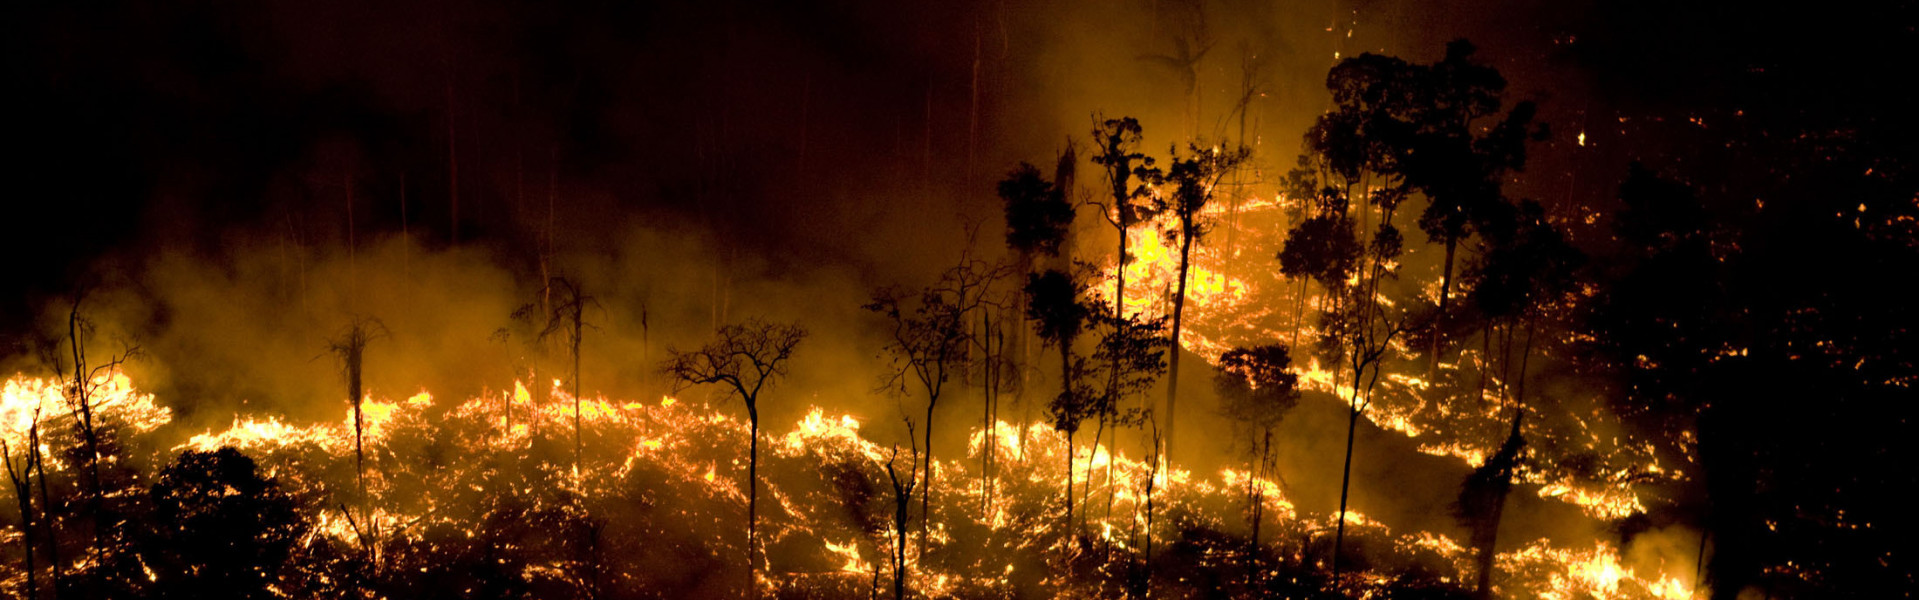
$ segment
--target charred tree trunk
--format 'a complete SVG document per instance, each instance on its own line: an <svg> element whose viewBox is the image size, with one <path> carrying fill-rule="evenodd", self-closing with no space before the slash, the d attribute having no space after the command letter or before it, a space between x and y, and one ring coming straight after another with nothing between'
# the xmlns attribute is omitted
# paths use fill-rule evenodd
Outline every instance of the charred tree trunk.
<svg viewBox="0 0 1919 600"><path fill-rule="evenodd" d="M73 370L70 394L76 418L76 427L81 435L85 450L86 464L86 492L88 507L91 512L94 543L90 551L96 564L104 564L101 552L105 544L104 523L106 519L104 497L99 467L100 458L99 443L91 407L91 392L84 346L79 335L81 324L78 314L80 303L77 299L70 312L69 327L69 339L73 362ZM44 487L45 481L43 473L42 482Z"/></svg>
<svg viewBox="0 0 1919 600"><path fill-rule="evenodd" d="M1171 338L1171 359L1168 372L1168 387L1165 444L1164 454L1170 463L1177 447L1177 406L1180 366L1182 359L1180 341L1182 329L1183 311L1187 289L1190 266L1190 257L1194 228L1188 224L1185 229L1181 244L1179 269L1173 308Z"/></svg>
<svg viewBox="0 0 1919 600"><path fill-rule="evenodd" d="M26 598L32 599L38 597L38 584L34 550L34 513L32 497L32 469L37 451L30 448L17 470L9 445L0 439L0 458L4 458L5 466L14 493L21 517L21 525L24 569L26 574ZM36 414L31 429L38 429L38 419Z"/></svg>
<svg viewBox="0 0 1919 600"><path fill-rule="evenodd" d="M757 567L756 555L757 535L757 454L759 423L759 417L755 403L749 402L750 437L749 448L749 493L747 543L747 576L748 582L747 595L750 599L758 596L757 579L755 575Z"/></svg>
<svg viewBox="0 0 1919 600"><path fill-rule="evenodd" d="M1161 470L1163 457L1159 451L1161 445L1157 435L1155 435L1154 444L1153 465L1149 472L1145 487L1146 505L1144 547L1144 562L1143 573L1141 577L1143 596L1150 596L1151 582L1151 570L1153 551L1153 525L1155 509L1155 493L1157 482L1157 477Z"/></svg>
<svg viewBox="0 0 1919 600"><path fill-rule="evenodd" d="M366 476L364 445L364 422L363 407L365 396L363 386L363 361L366 339L363 330L356 323L344 345L337 347L345 363L347 391L353 411L354 421L354 443L356 480L360 502L361 515L367 530L361 541L368 553L370 559L375 553L373 539L376 534Z"/></svg>
<svg viewBox="0 0 1919 600"><path fill-rule="evenodd" d="M574 413L575 445L574 469L576 477L583 476L583 438L581 396L583 392L580 386L580 349L583 331L583 307L579 306L580 299L576 289L573 298L574 307L570 315L571 335L569 339L573 370L571 381Z"/></svg>
<svg viewBox="0 0 1919 600"><path fill-rule="evenodd" d="M895 537L891 555L894 571L894 600L904 600L905 594L907 543L907 530L910 520L910 504L916 483L911 474L910 469L906 479L902 480L898 472L894 467L897 457L897 449L895 445L892 457L885 466L894 491L894 507L893 522Z"/></svg>
<svg viewBox="0 0 1919 600"><path fill-rule="evenodd" d="M35 458L33 466L38 482L43 512L46 518L41 519L47 553L47 561L51 568L53 596L57 599L63 586L64 574L58 544L55 518L52 512L54 506L51 502L44 458L38 450L41 446L38 426L29 429L29 442L32 454Z"/></svg>
<svg viewBox="0 0 1919 600"><path fill-rule="evenodd" d="M926 429L923 435L926 448L922 461L923 476L918 482L918 486L921 490L922 509L920 535L923 555L928 539L932 514L930 510L930 495L933 485L931 439L934 430L933 419L937 401L943 385L936 382L944 380L943 374L928 385L929 396L926 413Z"/></svg>
<svg viewBox="0 0 1919 600"><path fill-rule="evenodd" d="M1458 239L1450 237L1446 240L1443 264L1442 286L1438 300L1438 309L1435 316L1429 353L1430 359L1427 381L1430 383L1434 382L1441 353L1444 330L1443 326L1449 303L1449 296L1453 275L1455 254Z"/></svg>
<svg viewBox="0 0 1919 600"><path fill-rule="evenodd" d="M1076 428L1067 430L1066 467L1066 524L1070 531L1073 524L1072 518L1073 508L1073 466L1074 454L1073 450ZM1061 375L1062 387L1062 394L1072 394L1074 386L1071 363L1071 340L1061 340L1059 344L1062 367Z"/></svg>
<svg viewBox="0 0 1919 600"><path fill-rule="evenodd" d="M1349 499L1351 466L1357 422L1360 415L1358 374L1356 373L1352 405L1349 409L1349 424L1343 465L1339 513L1335 541L1331 559L1331 568L1335 586L1337 586L1340 573L1340 552L1342 548Z"/></svg>
<svg viewBox="0 0 1919 600"><path fill-rule="evenodd" d="M1269 429L1264 435L1262 447L1259 451L1257 458L1258 469L1249 473L1252 484L1255 488L1251 513L1251 538L1249 546L1249 563L1251 575L1248 580L1257 587L1261 577L1260 529L1263 522L1265 491L1256 478L1265 472L1270 458L1272 433Z"/></svg>
<svg viewBox="0 0 1919 600"><path fill-rule="evenodd" d="M1497 453L1471 475L1462 487L1459 500L1454 506L1455 515L1471 530L1471 542L1475 549L1475 598L1492 599L1492 577L1495 566L1497 534L1506 501L1525 441L1521 435L1521 426L1524 414L1523 407L1516 410L1510 434Z"/></svg>
<svg viewBox="0 0 1919 600"><path fill-rule="evenodd" d="M1066 519L1067 533L1073 540L1077 538L1073 516L1074 497L1073 490L1074 475L1073 471L1074 455L1074 436L1076 432L1069 430L1067 434L1066 457L1067 468L1066 473Z"/></svg>
<svg viewBox="0 0 1919 600"><path fill-rule="evenodd" d="M985 359L982 365L983 395L983 432L981 452L981 497L982 517L990 518L993 498L993 470L996 457L998 433L996 416L999 384L995 371L999 356L995 351L991 314L989 310L981 309ZM1004 352L1004 344L1002 339L999 351Z"/></svg>
<svg viewBox="0 0 1919 600"><path fill-rule="evenodd" d="M362 514L367 518L367 489L365 472L363 404L364 400L362 363L364 347L364 341L350 342L349 347L343 351L346 364L347 391L354 415L354 442L356 477L357 485L362 504Z"/></svg>
<svg viewBox="0 0 1919 600"><path fill-rule="evenodd" d="M377 521L371 511L372 501L367 482L366 474L364 402L366 395L363 382L364 356L368 343L383 329L375 320L359 317L337 337L329 342L329 350L340 360L346 391L353 415L355 471L361 517L366 526L360 533L360 540L369 560L378 569L378 557L375 542L378 536Z"/></svg>

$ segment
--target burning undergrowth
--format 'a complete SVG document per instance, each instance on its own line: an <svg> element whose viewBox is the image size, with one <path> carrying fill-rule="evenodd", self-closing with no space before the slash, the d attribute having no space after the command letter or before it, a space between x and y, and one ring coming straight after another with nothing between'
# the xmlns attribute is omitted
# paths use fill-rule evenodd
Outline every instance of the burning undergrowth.
<svg viewBox="0 0 1919 600"><path fill-rule="evenodd" d="M696 399L580 399L580 454L573 453L573 399L562 391L537 396L522 385L465 399L436 398L425 390L397 400L371 393L362 406L363 476L356 472L354 414L337 422L301 423L241 415L227 428L185 433L119 372L102 377L94 408L127 448L129 476L109 501L126 519L127 548L115 555L146 573L136 586L166 587L167 568L145 531L165 528L143 520L193 461L237 452L258 466L257 495L284 499L290 514L267 527L290 540L283 562L259 566L278 597L712 597L738 594L746 585L747 423L724 409ZM910 593L930 597L1114 597L1137 594L1147 582L1166 597L1314 596L1331 584L1322 566L1331 548L1332 515L1299 511L1288 498L1287 485L1231 469L1203 474L1111 453L1103 446L1073 445L1074 509L1067 517L1067 439L1049 426L1002 423L972 431L967 457L932 461L931 515L898 511L897 484L918 449L877 443L863 432L861 419L813 408L798 422L761 431L760 551L754 554L753 586L779 597L864 597L888 590L899 572ZM1684 598L1691 594L1683 574L1637 572L1612 544L1576 549L1541 540L1499 556L1498 589L1509 598ZM1433 532L1400 532L1353 512L1348 515L1348 554L1360 567L1347 571L1340 587L1359 597L1463 596L1472 564L1462 543ZM31 429L55 433L68 425L59 382L17 376L7 382L3 409L9 447L25 443ZM55 460L45 466L56 487L77 486L74 463ZM70 435L40 437L46 456L69 455ZM1264 502L1257 543L1247 533L1252 499ZM27 573L12 568L3 585L20 591ZM69 556L71 580L93 559ZM73 535L85 528L70 520L55 525ZM233 501L234 481L215 503Z"/></svg>

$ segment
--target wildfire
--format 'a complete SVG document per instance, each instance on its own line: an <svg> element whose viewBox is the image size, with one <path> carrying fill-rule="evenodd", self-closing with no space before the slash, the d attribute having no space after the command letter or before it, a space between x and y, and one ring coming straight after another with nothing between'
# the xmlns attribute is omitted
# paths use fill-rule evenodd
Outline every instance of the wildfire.
<svg viewBox="0 0 1919 600"><path fill-rule="evenodd" d="M69 421L77 416L78 407L70 400L70 381L16 376L7 380L0 392L0 435L10 447L20 447L27 443L29 429L38 422L45 436L49 424ZM89 406L98 418L111 420L138 433L150 432L172 421L171 409L155 404L152 394L139 393L125 373L115 370L95 377L89 383Z"/></svg>
<svg viewBox="0 0 1919 600"><path fill-rule="evenodd" d="M1678 578L1662 574L1651 578L1639 578L1633 568L1622 566L1617 550L1608 544L1601 543L1590 549L1578 550L1551 547L1545 540L1539 540L1521 550L1499 555L1497 561L1502 570L1518 574L1545 572L1540 587L1529 590L1534 596L1548 600L1570 600L1575 598L1679 600L1693 598L1692 587Z"/></svg>
<svg viewBox="0 0 1919 600"><path fill-rule="evenodd" d="M295 424L273 417L236 417L228 429L196 434L174 450L239 447L313 499L312 530L303 543L359 546L383 539L423 543L425 532L437 526L481 534L454 509L458 494L492 494L474 465L419 469L405 453L443 436L481 466L486 455L523 456L541 438L571 435L573 398L561 389L541 400L517 382L509 392L480 395L445 409L425 390L397 402L370 395L361 404L372 496L363 509L348 488L318 487L329 464L352 464L353 416L331 423ZM921 560L956 543L963 529L969 543L1002 543L1008 552L1038 552L1062 562L1080 554L1058 520L1034 515L1058 514L1065 487L1066 436L1042 424L1018 426L1002 421L970 433L970 456L933 461L936 518L923 544L913 535L908 560L912 589L935 595L974 589L1003 589L1015 574L1013 562L993 561L977 572ZM1335 515L1301 514L1280 483L1229 468L1209 477L1127 456L1100 444L1079 444L1072 459L1077 527L1114 552L1140 552L1149 535L1169 545L1172 515L1240 515L1252 489L1260 491L1267 508L1265 544L1277 545L1296 560L1308 560L1300 541L1330 536ZM595 440L619 441L615 458L582 465L576 485L587 495L617 495L624 479L659 477L681 497L706 504L675 504L679 521L715 523L744 505L743 422L714 408L665 397L656 403L621 403L602 398L582 401L580 419ZM883 482L886 447L866 438L857 417L814 407L784 432L764 432L774 451L761 473L783 473L766 481L760 492L767 540L810 539L832 575L859 586L891 571L885 552L898 537L888 529L869 536L839 523L845 510L822 475L848 469ZM1498 556L1500 587L1506 597L1691 598L1691 585L1679 577L1621 563L1619 551L1604 542L1585 550L1555 547L1544 541ZM1347 512L1348 537L1379 539L1398 556L1434 556L1448 582L1471 574L1470 550L1447 536L1424 531L1401 535L1364 514ZM121 375L102 379L97 407L143 435L166 423L167 413ZM43 420L61 418L62 384L18 377L7 381L0 419L11 437L37 407ZM1391 584L1391 572L1374 570L1350 580L1362 596ZM995 444L994 486L981 486L978 460L987 443ZM1048 577L1061 596L1084 595L1071 578ZM763 572L769 587L804 575ZM556 563L526 566L550 577L566 571ZM446 491L405 499L390 493L421 488ZM719 528L711 545L731 544L731 528ZM1580 490L1547 486L1541 493L1572 496ZM993 511L981 511L988 488L994 493Z"/></svg>
<svg viewBox="0 0 1919 600"><path fill-rule="evenodd" d="M1219 224L1217 232L1194 246L1180 346L1211 360L1230 347L1296 339L1304 346L1316 337L1302 287L1281 277L1272 258L1286 228L1284 196L1243 200L1235 216L1223 200L1208 204L1201 218ZM1362 385L1357 396L1350 366L1324 363L1306 351L1296 351L1300 385L1320 397L1365 407L1361 415L1374 425L1419 440L1422 453L1452 457L1475 469L1503 442L1503 424L1510 422L1510 410L1499 390L1509 384L1498 375L1480 377L1480 408L1462 408L1438 396L1450 388L1411 374L1408 365L1388 361L1374 386ZM1661 471L1656 452L1594 433L1615 425L1617 418L1599 412L1577 420L1577 429L1528 433L1566 441L1562 447L1598 457L1607 469L1599 476L1552 467L1555 456L1533 452L1533 465L1520 471L1521 482L1541 485L1538 496L1572 504L1597 519L1619 519L1648 510L1634 485L1648 477L1676 480L1682 473ZM1169 314L1178 271L1178 246L1160 234L1174 225L1172 214L1142 223L1130 238L1132 262L1126 265L1126 310L1143 314ZM1476 348L1453 364L1438 364L1441 377L1473 378L1459 371L1470 356L1471 372L1480 372L1487 361ZM1110 302L1118 267L1109 262L1094 290ZM1439 298L1439 282L1434 278L1413 291L1432 304ZM1230 250L1222 236L1230 230L1241 237ZM1401 339L1394 339L1397 352L1417 353ZM1381 303L1394 301L1382 292Z"/></svg>
<svg viewBox="0 0 1919 600"><path fill-rule="evenodd" d="M245 451L274 450L287 446L314 445L328 452L351 452L351 434L343 437L340 428L326 424L297 426L286 423L275 417L258 419L236 416L231 427L219 432L210 431L194 436L176 449L190 449L200 451L212 451L222 447L231 446Z"/></svg>

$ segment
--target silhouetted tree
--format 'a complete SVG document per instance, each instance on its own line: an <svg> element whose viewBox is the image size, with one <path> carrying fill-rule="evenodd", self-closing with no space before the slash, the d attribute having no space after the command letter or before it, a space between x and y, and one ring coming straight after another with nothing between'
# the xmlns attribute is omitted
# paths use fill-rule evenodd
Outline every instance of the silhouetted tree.
<svg viewBox="0 0 1919 600"><path fill-rule="evenodd" d="M1170 344L1173 354L1167 374L1167 394L1164 437L1166 454L1171 461L1177 448L1177 407L1180 366L1179 353L1186 296L1194 244L1211 229L1211 223L1202 217L1202 212L1211 201L1223 178L1237 170L1251 153L1244 145L1224 152L1218 147L1206 148L1192 144L1187 155L1182 156L1175 150L1165 177L1166 183L1172 187L1168 209L1176 216L1177 227L1165 233L1170 241L1177 240L1180 250L1178 271L1173 300Z"/></svg>
<svg viewBox="0 0 1919 600"><path fill-rule="evenodd" d="M748 411L750 427L749 452L749 494L747 539L748 595L757 596L756 561L758 435L759 421L758 401L761 393L778 378L785 375L794 351L808 332L796 324L768 323L754 318L742 323L726 325L716 331L716 340L697 350L683 352L669 346L669 358L660 368L677 382L676 389L683 385L724 384L729 392L741 398Z"/></svg>
<svg viewBox="0 0 1919 600"><path fill-rule="evenodd" d="M1398 207L1412 191L1399 166L1410 150L1407 141L1414 130L1406 118L1416 100L1417 68L1402 60L1368 53L1341 61L1329 73L1326 86L1333 96L1334 108L1318 118L1305 137L1307 152L1289 178L1288 187L1308 197L1312 216L1294 227L1281 254L1282 271L1309 273L1325 288L1330 306L1321 313L1321 348L1350 368L1352 377L1347 448L1342 477L1340 517L1333 550L1332 571L1337 580L1350 490L1351 450L1359 418L1371 402L1371 393L1393 339L1405 331L1404 312L1379 299L1385 281L1396 277L1396 261L1403 248L1403 238L1393 222ZM1379 221L1371 224L1375 207Z"/></svg>
<svg viewBox="0 0 1919 600"><path fill-rule="evenodd" d="M917 382L927 397L925 442L926 450L921 458L926 474L921 486L923 529L930 526L930 503L932 456L931 448L935 410L950 376L968 370L975 335L968 316L984 303L993 283L1004 275L1005 269L967 256L956 266L946 271L934 285L911 294L897 288L882 288L864 308L887 317L893 324L892 339L885 349L893 356L893 366L881 384L884 388L904 394L909 380Z"/></svg>
<svg viewBox="0 0 1919 600"><path fill-rule="evenodd" d="M285 597L291 591L284 575L296 543L307 534L307 524L298 517L294 501L272 479L260 477L254 461L229 446L212 452L186 451L160 473L149 494L153 510L150 535L141 554L142 562L152 569L155 599L249 600Z"/></svg>
<svg viewBox="0 0 1919 600"><path fill-rule="evenodd" d="M580 377L580 352L584 331L598 328L584 320L587 308L599 306L596 299L583 293L577 284L563 277L552 277L547 280L549 298L555 290L560 295L556 302L544 302L544 314L534 314L542 308L531 304L520 307L512 316L519 319L543 317L545 321L536 338L544 343L557 337L567 350L572 363L571 379L568 384L573 406L575 448L573 469L577 472L582 468L583 442Z"/></svg>
<svg viewBox="0 0 1919 600"><path fill-rule="evenodd" d="M1096 125L1092 134L1098 153L1090 160L1106 169L1110 198L1095 203L1101 207L1101 213L1117 233L1118 246L1115 258L1115 290L1111 316L1115 322L1125 319L1125 269L1132 259L1129 249L1131 229L1152 219L1165 208L1162 200L1158 199L1152 185L1162 177L1161 171L1154 166L1155 159L1137 151L1142 139L1142 129L1136 118L1106 119ZM1120 383L1115 379L1122 370L1116 365L1107 365L1108 381L1104 397L1108 401L1116 397ZM1098 410L1102 430L1109 425L1110 410Z"/></svg>
<svg viewBox="0 0 1919 600"><path fill-rule="evenodd" d="M1048 405L1050 420L1054 428L1067 434L1067 461L1066 520L1071 523L1073 500L1072 485L1073 437L1084 419L1092 416L1091 389L1081 383L1077 375L1086 369L1084 357L1076 359L1073 348L1091 316L1091 309L1080 300L1086 285L1071 273L1050 269L1046 273L1030 275L1024 290L1029 300L1027 307L1028 314L1042 340L1058 349L1061 362L1061 390Z"/></svg>
<svg viewBox="0 0 1919 600"><path fill-rule="evenodd" d="M1286 345L1273 344L1246 348L1235 348L1221 354L1214 379L1215 388L1222 400L1222 412L1246 430L1249 457L1248 480L1251 530L1249 572L1259 573L1259 541L1265 501L1264 487L1258 484L1273 461L1272 443L1273 431L1299 400L1298 377L1290 370L1291 358Z"/></svg>
<svg viewBox="0 0 1919 600"><path fill-rule="evenodd" d="M1094 129L1092 135L1099 152L1090 159L1105 169L1109 187L1107 199L1095 202L1102 208L1102 214L1118 233L1118 248L1115 258L1116 270L1114 316L1124 310L1125 266L1131 262L1129 236L1132 228L1153 218L1161 208L1153 201L1153 193L1148 183L1159 177L1159 170L1153 166L1154 159L1137 151L1143 135L1137 119L1126 117L1102 121Z"/></svg>
<svg viewBox="0 0 1919 600"><path fill-rule="evenodd" d="M89 549L90 562L78 573L79 581L63 580L57 562L55 567L56 595L64 595L66 589L78 587L80 592L100 597L123 596L130 592L132 565L127 552L122 513L108 499L122 497L113 490L128 481L128 477L117 477L110 482L101 464L110 463L116 475L126 474L127 467L119 461L119 444L112 424L103 420L97 410L99 388L128 361L141 353L138 346L123 343L121 352L102 362L91 362L88 352L88 339L94 335L94 325L82 315L81 308L85 295L84 291L76 294L69 310L66 338L69 364L58 353L48 352L48 363L66 375L63 396L73 420L73 432L79 443L68 448L63 459L83 466L80 481L94 542ZM46 497L46 476L43 461L35 467L42 486L43 506L52 509L51 499ZM50 537L51 559L57 561L57 541ZM49 513L47 522L50 526L60 519Z"/></svg>
<svg viewBox="0 0 1919 600"><path fill-rule="evenodd" d="M1414 66L1406 72L1417 80L1412 89L1418 96L1406 115L1414 131L1406 140L1410 150L1399 157L1396 166L1409 186L1430 200L1418 223L1432 241L1442 244L1446 251L1431 344L1429 369L1436 369L1442 345L1443 328L1453 284L1457 245L1469 235L1501 226L1497 217L1505 212L1500 186L1508 172L1522 169L1526 161L1526 142L1544 140L1547 128L1533 123L1535 108L1531 102L1519 102L1498 122L1486 127L1481 120L1499 115L1506 82L1496 69L1472 61L1475 46L1462 39L1447 44L1444 60L1428 66Z"/></svg>
<svg viewBox="0 0 1919 600"><path fill-rule="evenodd" d="M1030 257L1037 255L1056 256L1075 217L1074 207L1065 195L1065 191L1058 188L1041 174L1038 168L1029 163L1022 162L997 185L998 196L1002 199L1007 227L1006 244L1024 258L1023 263L1030 264Z"/></svg>
<svg viewBox="0 0 1919 600"><path fill-rule="evenodd" d="M18 422L24 418L26 426L20 445L24 450L19 460L15 460L14 447L6 438L15 433L11 431L0 432L0 452L21 517L21 538L23 554L23 565L26 576L26 598L38 598L38 571L35 561L36 514L32 494L36 468L43 472L41 465L42 455L39 436L42 408L37 404L23 415L3 415L7 420ZM52 542L50 532L48 541ZM23 406L15 409L24 410Z"/></svg>
<svg viewBox="0 0 1919 600"><path fill-rule="evenodd" d="M1495 547L1500 520L1516 469L1522 458L1521 454L1526 442L1520 431L1524 410L1520 409L1515 411L1511 432L1498 451L1473 471L1462 485L1458 498L1452 506L1452 515L1471 532L1470 542L1475 550L1474 560L1476 568L1475 593L1478 598L1492 598L1491 578L1496 556Z"/></svg>
<svg viewBox="0 0 1919 600"><path fill-rule="evenodd" d="M1018 318L1015 353L1018 358L1002 366L1011 366L1019 376L1008 381L1014 386L1016 402L1024 403L1028 370L1024 363L1030 359L1032 332L1028 324L1029 300L1024 284L1042 258L1070 265L1071 259L1067 244L1076 215L1076 208L1071 197L1076 160L1075 149L1069 144L1058 159L1054 181L1047 181L1035 166L1023 162L998 184L997 191L1003 202L1007 226L1006 243L1017 255L1018 264L1013 272L1016 278L1012 311ZM996 438L997 432L990 421L987 425L990 436ZM1023 445L1025 431L1022 427L1020 439Z"/></svg>
<svg viewBox="0 0 1919 600"><path fill-rule="evenodd" d="M385 326L377 319L357 317L328 343L328 349L339 362L349 401L353 411L355 468L362 522L365 530L357 532L371 562L378 564L377 547L378 526L372 512L370 495L367 489L364 443L364 424L363 406L366 396L363 384L364 357L368 344L373 340L388 334Z"/></svg>
<svg viewBox="0 0 1919 600"><path fill-rule="evenodd" d="M893 506L892 523L895 536L890 554L894 573L893 582L895 600L904 600L906 592L907 536L911 502L916 485L922 482L916 476L916 466L919 462L918 449L914 447L907 472L902 475L895 467L899 449L895 446L885 466L893 491ZM907 420L909 444L912 437L911 421Z"/></svg>

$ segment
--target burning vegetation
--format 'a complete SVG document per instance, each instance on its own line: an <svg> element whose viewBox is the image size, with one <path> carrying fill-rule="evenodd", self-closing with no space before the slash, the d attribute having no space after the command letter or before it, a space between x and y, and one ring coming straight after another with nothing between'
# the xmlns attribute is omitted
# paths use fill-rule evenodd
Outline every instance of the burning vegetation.
<svg viewBox="0 0 1919 600"><path fill-rule="evenodd" d="M563 86L535 60L498 62L445 15L436 73L386 90L433 107L350 117L408 133L388 145L318 150L295 181L299 202L189 234L216 241L90 258L65 285L34 296L0 362L8 374L0 394L0 596L28 599L1265 598L1644 600L1913 596L1907 490L1918 312L1881 282L1919 270L1919 182L1910 165L1910 118L1784 116L1779 104L1645 118L1555 106L1463 38L1399 59L1354 40L1360 10L1331 11L1328 51L1280 65L1247 42L1229 70L1220 31L1259 37L1207 17L1215 2L1153 3L1148 49L1120 44L1137 68L1177 84L1133 115L1076 112L1063 144L1054 133L993 144L992 121L1027 108L1013 82L1053 73L1005 57L1119 49L1066 36L1024 51L1008 7L967 7L965 109L935 80L871 140L863 104L823 108L810 71L772 107L746 102L687 110L692 143L632 167L587 122L653 121L609 108L613 77L585 72ZM1653 153L1587 154L1665 136L1712 152L1694 163ZM612 190L641 189L688 206L630 212ZM779 38L732 21L698 40ZM1273 116L1277 95L1313 108ZM844 196L903 203L867 212ZM853 77L825 69L822 90Z"/></svg>
<svg viewBox="0 0 1919 600"><path fill-rule="evenodd" d="M142 464L163 465L150 475L131 467L108 495L119 510L129 510L100 559L68 558L57 584L75 595L93 585L129 585L118 593L217 595L256 588L276 597L333 597L376 593L397 597L737 595L748 580L761 596L861 597L901 590L932 597L1140 595L1149 584L1165 595L1310 594L1333 587L1364 597L1410 593L1445 594L1473 576L1469 549L1442 533L1397 531L1356 513L1348 514L1350 543L1367 549L1366 566L1336 584L1313 564L1329 550L1337 524L1332 517L1301 514L1286 496L1284 484L1233 467L1200 474L1082 443L1069 459L1065 435L1048 425L975 427L966 457L930 460L931 515L895 520L893 478L915 468L893 448L868 440L858 419L814 407L798 422L763 431L761 529L749 539L742 521L751 506L752 425L713 403L666 397L643 401L579 398L584 453L576 471L571 450L574 397L562 390L534 400L524 386L454 402L419 393L405 399L365 398L359 423L366 457L364 491L355 482L355 415L348 409L337 422L303 426L244 418L171 447L150 446L170 417L118 372L102 376L95 410ZM1691 593L1683 574L1637 573L1610 543L1575 549L1540 540L1497 556L1503 593L1519 597L1684 598ZM62 381L16 377L5 384L10 448L38 411L64 405ZM73 486L73 466L55 460L26 483ZM1067 517L1063 495L1070 461L1084 508ZM1265 521L1260 544L1236 532L1247 518ZM26 571L15 571L6 585L24 591ZM42 417L41 428L63 427L59 417ZM53 545L15 532L14 541ZM60 528L92 525L71 517ZM69 539L58 550L85 546ZM50 442L42 457L63 449Z"/></svg>

